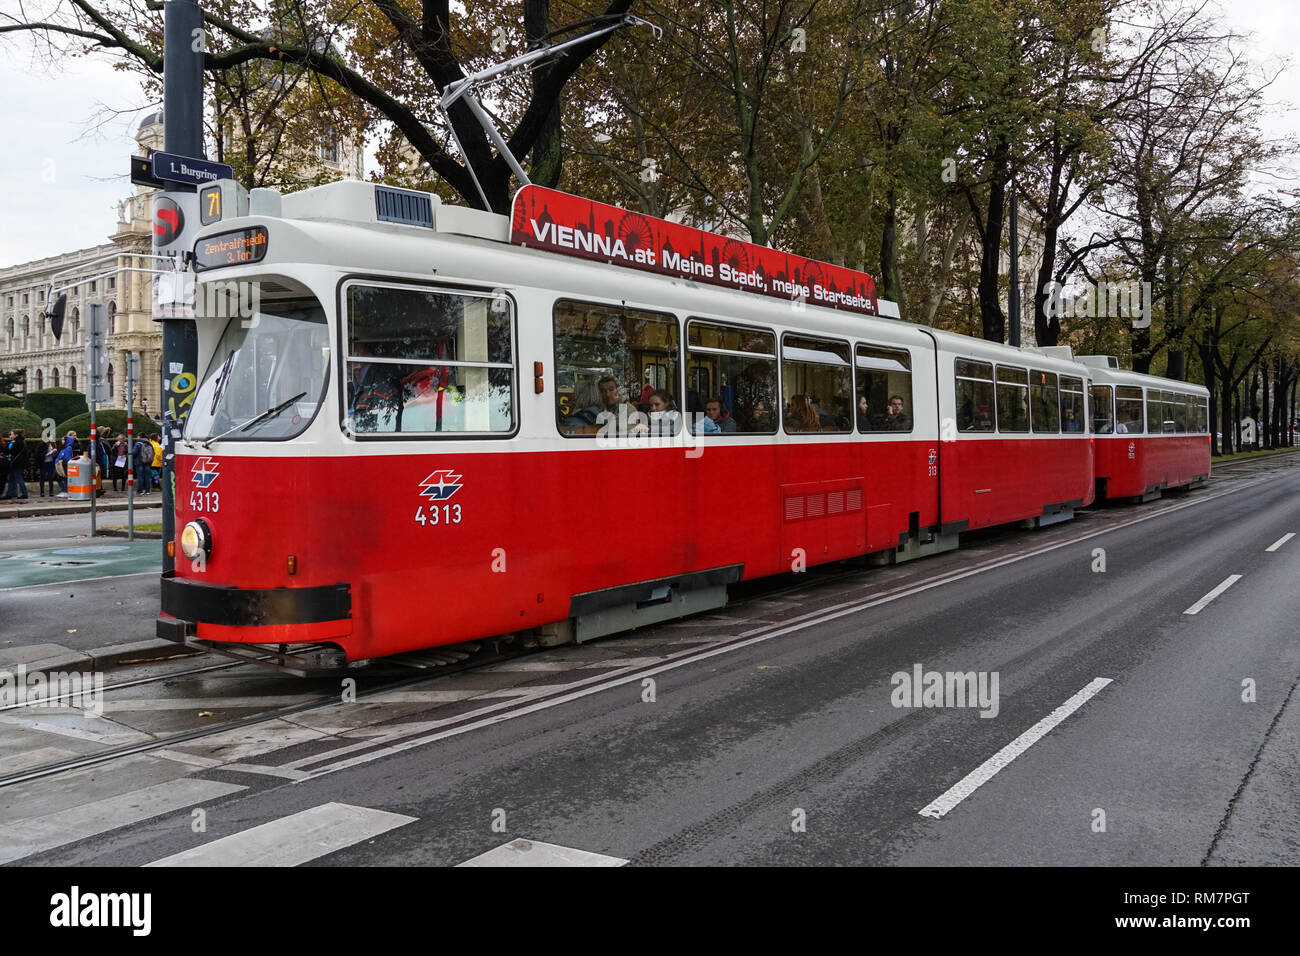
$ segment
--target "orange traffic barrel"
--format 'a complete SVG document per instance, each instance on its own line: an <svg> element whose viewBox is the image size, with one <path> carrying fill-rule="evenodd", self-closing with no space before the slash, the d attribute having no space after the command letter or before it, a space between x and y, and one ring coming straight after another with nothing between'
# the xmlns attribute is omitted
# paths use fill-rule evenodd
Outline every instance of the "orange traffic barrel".
<svg viewBox="0 0 1300 956"><path fill-rule="evenodd" d="M84 454L69 461L67 465L67 477L70 500L90 500L94 495L93 478L93 470L90 458Z"/></svg>

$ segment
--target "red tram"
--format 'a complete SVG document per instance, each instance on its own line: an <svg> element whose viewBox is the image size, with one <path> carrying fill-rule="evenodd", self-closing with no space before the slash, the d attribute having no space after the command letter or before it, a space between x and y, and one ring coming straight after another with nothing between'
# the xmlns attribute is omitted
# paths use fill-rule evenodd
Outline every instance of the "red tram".
<svg viewBox="0 0 1300 956"><path fill-rule="evenodd" d="M544 641L581 640L721 605L730 583L870 553L900 561L956 546L960 532L1009 522L1052 523L1093 501L1097 468L1107 495L1141 494L1209 474L1205 420L1171 398L1174 439L1133 459L1150 468L1134 479L1100 450L1120 437L1093 433L1088 393L1122 374L1072 359L1066 350L1022 350L901 323L867 276L530 186L520 190L513 219L441 204L433 195L344 181L282 197L255 194L249 216L207 226L195 244L201 384L176 453L176 571L162 579L161 636L215 646L321 644L353 661L496 635L540 632ZM1128 374L1123 382L1142 379L1164 418L1166 389L1192 402L1204 389Z"/></svg>

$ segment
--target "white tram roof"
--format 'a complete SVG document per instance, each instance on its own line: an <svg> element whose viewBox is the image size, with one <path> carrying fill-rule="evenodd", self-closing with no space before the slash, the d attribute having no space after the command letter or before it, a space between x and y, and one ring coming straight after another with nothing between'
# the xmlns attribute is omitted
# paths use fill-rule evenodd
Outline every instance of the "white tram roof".
<svg viewBox="0 0 1300 956"><path fill-rule="evenodd" d="M1181 392L1208 397L1209 391L1203 386L1193 383L1121 369L1113 356L1080 356L1077 361L1090 367L1090 375L1094 383L1100 385L1123 385Z"/></svg>
<svg viewBox="0 0 1300 956"><path fill-rule="evenodd" d="M201 229L196 239L261 225L270 232L266 258L255 264L231 266L200 274L199 280L274 270L276 263L325 264L396 281L418 277L549 289L564 297L589 297L626 302L631 307L668 310L723 321L748 322L845 337L924 346L931 336L942 350L979 359L1020 365L1108 382L1209 393L1199 386L1110 368L1108 357L1074 357L1069 348L1020 348L903 322L896 303L879 299L879 318L808 303L793 319L790 304L760 295L568 256L509 243L510 223L508 216L443 203L437 195L347 179L282 196L274 190L253 190L247 217L219 221ZM509 255L508 284L503 270L494 270L485 255ZM390 215L381 215L380 208L386 201ZM404 219L401 213L418 210Z"/></svg>

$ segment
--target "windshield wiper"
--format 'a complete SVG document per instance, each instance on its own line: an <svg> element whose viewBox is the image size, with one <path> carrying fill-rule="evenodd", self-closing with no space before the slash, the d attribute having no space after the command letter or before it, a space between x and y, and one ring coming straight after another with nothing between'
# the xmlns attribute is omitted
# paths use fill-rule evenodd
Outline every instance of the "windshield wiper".
<svg viewBox="0 0 1300 956"><path fill-rule="evenodd" d="M275 407L264 412L247 422L233 427L228 430L201 443L205 449L209 449L212 443L236 431L246 431L264 421L268 421L279 415L290 406L309 394L304 391Z"/></svg>
<svg viewBox="0 0 1300 956"><path fill-rule="evenodd" d="M229 374L236 352L232 350L218 372L216 382L214 386L214 393L209 415L215 416L217 407Z"/></svg>

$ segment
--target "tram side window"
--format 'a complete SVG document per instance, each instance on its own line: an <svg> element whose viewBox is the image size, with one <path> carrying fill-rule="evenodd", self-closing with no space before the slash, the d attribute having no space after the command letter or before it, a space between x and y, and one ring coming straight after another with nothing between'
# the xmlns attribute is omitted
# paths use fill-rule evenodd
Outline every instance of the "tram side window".
<svg viewBox="0 0 1300 956"><path fill-rule="evenodd" d="M699 433L713 433L713 429L699 420L701 416L709 417L720 433L773 434L776 430L777 365L775 335L772 331L720 324L700 319L689 319L687 329L687 410Z"/></svg>
<svg viewBox="0 0 1300 956"><path fill-rule="evenodd" d="M570 436L641 432L663 435L675 434L681 426L681 407L678 399L679 367L678 319L674 315L627 308L612 304L561 300L555 304L553 316L556 380L556 423L561 435Z"/></svg>
<svg viewBox="0 0 1300 956"><path fill-rule="evenodd" d="M1035 433L1059 433L1061 413L1058 392L1058 378L1056 374L1037 370L1030 370L1030 407L1032 428Z"/></svg>
<svg viewBox="0 0 1300 956"><path fill-rule="evenodd" d="M1162 391L1162 431L1167 434L1177 433L1179 395L1175 392L1169 391Z"/></svg>
<svg viewBox="0 0 1300 956"><path fill-rule="evenodd" d="M997 371L997 413L998 431L1004 433L1029 432L1028 394L1028 378L1026 369L998 366Z"/></svg>
<svg viewBox="0 0 1300 956"><path fill-rule="evenodd" d="M1185 434L1192 430L1192 412L1191 397L1184 393L1174 393L1174 418L1176 434Z"/></svg>
<svg viewBox="0 0 1300 956"><path fill-rule="evenodd" d="M1060 431L1067 433L1075 433L1086 432L1086 410L1084 398L1083 379L1061 375L1060 382Z"/></svg>
<svg viewBox="0 0 1300 956"><path fill-rule="evenodd" d="M909 353L905 350L863 345L858 345L855 352L856 375L856 415L858 431L865 432L900 431L911 432L913 427L912 382Z"/></svg>
<svg viewBox="0 0 1300 956"><path fill-rule="evenodd" d="M1101 385L1090 385L1090 395L1092 407L1092 431L1096 434L1111 434L1115 429L1112 387Z"/></svg>
<svg viewBox="0 0 1300 956"><path fill-rule="evenodd" d="M1153 434L1161 434L1164 430L1163 423L1165 418L1163 403L1161 397L1163 393L1155 389L1148 389L1146 395L1146 418L1148 433Z"/></svg>
<svg viewBox="0 0 1300 956"><path fill-rule="evenodd" d="M849 432L852 426L852 370L848 343L802 336L786 335L782 341L782 376L783 398L782 415L786 431L792 433L819 432Z"/></svg>
<svg viewBox="0 0 1300 956"><path fill-rule="evenodd" d="M1129 386L1116 386L1116 433L1142 434L1145 430L1143 407L1143 393L1141 387Z"/></svg>
<svg viewBox="0 0 1300 956"><path fill-rule="evenodd" d="M955 390L958 430L966 432L991 432L995 431L993 366L989 363L957 359L954 364L955 372Z"/></svg>
<svg viewBox="0 0 1300 956"><path fill-rule="evenodd" d="M1196 397L1194 400L1194 413L1195 431L1202 434L1208 433L1208 399L1201 397Z"/></svg>
<svg viewBox="0 0 1300 956"><path fill-rule="evenodd" d="M396 433L422 435L510 433L514 426L513 304L504 296L426 287L353 283L346 286L346 415L354 433Z"/></svg>

